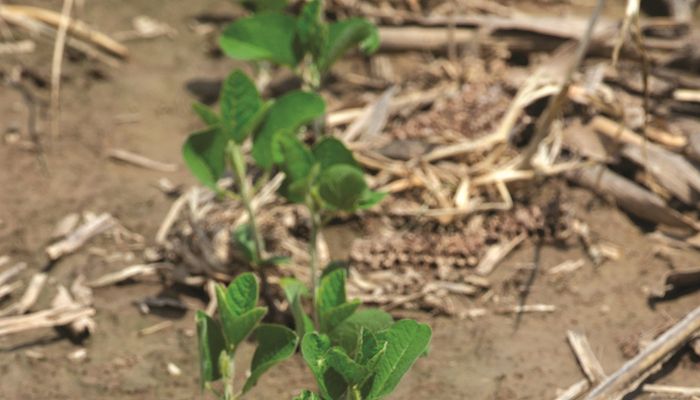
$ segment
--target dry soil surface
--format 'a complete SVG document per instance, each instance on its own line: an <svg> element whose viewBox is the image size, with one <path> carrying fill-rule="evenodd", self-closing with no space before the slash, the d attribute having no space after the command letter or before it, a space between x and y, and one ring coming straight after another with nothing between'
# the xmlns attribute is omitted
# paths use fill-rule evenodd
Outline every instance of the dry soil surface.
<svg viewBox="0 0 700 400"><path fill-rule="evenodd" d="M70 212L110 212L125 226L151 240L172 201L154 186L162 176L187 186L194 183L180 160L180 147L188 132L199 126L189 107L193 99L185 85L194 79L220 79L235 65L231 60L209 57L206 40L187 27L193 16L205 12L231 12L227 1L179 1L95 0L87 3L82 17L108 34L129 29L134 15L149 15L177 29L177 37L129 42L131 57L121 68L113 69L89 61L65 62L60 136L50 140L46 122L39 128L46 145L45 168L37 155L13 143L0 143L0 253L30 263L25 279L45 265L44 248L57 221ZM585 331L608 374L618 368L630 354L625 351L642 337L682 317L700 303L700 292L650 307L646 290L657 285L670 264L654 256L653 244L628 216L597 200L587 209L591 195L577 190L573 198L593 231L622 248L623 257L595 268L589 261L575 273L556 279L542 273L536 278L527 302L556 305L556 311L549 314L528 314L517 320L511 315L493 315L463 320L419 314L413 316L430 324L435 331L430 356L421 359L399 387L393 399L548 399L583 377L566 342L567 329ZM142 315L132 303L160 291L161 285L144 283L98 289L95 293L97 332L82 344L73 343L55 331L47 330L0 338L0 399L203 399L199 392L193 314L191 310L181 315ZM314 384L297 356L264 377L249 399L285 399ZM129 263L129 259L106 262L99 241L60 262L51 270L51 284L68 284L78 272L94 277ZM178 172L165 174L109 161L106 155L109 148L123 148L178 165ZM501 264L491 278L495 285L511 285L536 256L536 246L527 243ZM684 350L658 378L659 382L688 385L700 383L700 363ZM19 94L4 86L0 87L0 132L16 125L25 130L26 107ZM539 255L540 272L567 260L587 257L581 248L543 247ZM36 54L21 58L22 64L42 77L49 77L51 45L43 42ZM174 321L172 327L152 335L138 336L137 331L167 319ZM700 260L697 252L674 255L675 267L695 266ZM87 359L71 362L67 356L82 347L87 349ZM175 364L183 371L179 377L168 374L167 363ZM48 99L48 89L34 89L42 103ZM27 1L42 7L58 7L58 2ZM251 356L249 348L243 349L242 366ZM196 307L204 306L199 299L187 298ZM45 305L51 299L41 297L39 305Z"/></svg>

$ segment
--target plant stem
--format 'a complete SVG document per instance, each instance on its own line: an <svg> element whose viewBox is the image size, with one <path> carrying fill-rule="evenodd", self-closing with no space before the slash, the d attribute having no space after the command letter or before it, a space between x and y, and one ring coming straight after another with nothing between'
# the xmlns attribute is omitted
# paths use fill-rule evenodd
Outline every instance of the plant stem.
<svg viewBox="0 0 700 400"><path fill-rule="evenodd" d="M264 257L266 253L265 246L262 236L256 221L256 217L252 205L252 191L246 176L246 171L245 162L241 148L237 143L230 141L228 147L229 156L235 177L239 184L240 198L245 207L249 222L249 226L253 236L255 251L255 260L251 264L253 268L257 271L261 281L261 294L270 311L270 315L274 316L278 315L278 310L270 293L268 281L264 263Z"/></svg>
<svg viewBox="0 0 700 400"><path fill-rule="evenodd" d="M229 358L228 363L227 373L222 377L224 381L224 393L223 400L237 400L237 395L235 394L233 381L235 376L235 366L234 359L233 355L228 355Z"/></svg>
<svg viewBox="0 0 700 400"><path fill-rule="evenodd" d="M360 391L359 387L353 385L347 393L347 399L350 400L362 400L361 392Z"/></svg>
<svg viewBox="0 0 700 400"><path fill-rule="evenodd" d="M313 320L317 325L319 322L319 317L317 312L316 301L318 282L318 274L319 270L318 263L318 237L321 227L321 219L319 214L311 201L307 204L311 219L311 232L309 244L310 265L311 271L311 291L313 298Z"/></svg>
<svg viewBox="0 0 700 400"><path fill-rule="evenodd" d="M229 145L229 153L235 177L239 184L240 195L248 216L250 228L252 232L255 245L256 258L258 262L262 261L265 250L261 234L258 228L254 211L252 205L252 195L246 175L244 158L240 146L236 143L230 140Z"/></svg>

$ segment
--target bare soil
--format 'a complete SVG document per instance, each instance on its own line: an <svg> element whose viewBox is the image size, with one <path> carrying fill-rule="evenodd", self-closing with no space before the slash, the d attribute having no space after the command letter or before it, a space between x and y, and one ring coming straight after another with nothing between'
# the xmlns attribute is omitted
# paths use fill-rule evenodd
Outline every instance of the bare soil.
<svg viewBox="0 0 700 400"><path fill-rule="evenodd" d="M130 60L117 70L86 60L64 62L60 137L50 139L46 121L39 127L45 146L45 166L36 153L4 140L0 145L0 254L30 263L25 279L45 265L44 248L56 223L66 214L88 210L111 213L130 230L141 233L150 243L172 200L156 188L156 181L163 176L181 185L195 184L180 160L180 147L187 134L199 125L189 106L193 98L186 85L196 79L219 79L237 64L227 59L209 56L207 40L187 27L196 14L218 12L231 13L228 1L177 1L97 0L88 2L82 18L108 33L129 29L133 16L147 15L172 25L179 33L174 39L162 38L129 42ZM587 258L581 246L560 247L527 243L511 255L490 277L496 287L505 288L519 285L525 267L536 261L540 269L526 301L556 305L556 311L550 314L494 315L462 320L417 313L411 316L432 324L435 336L429 356L420 360L400 386L393 399L548 399L583 377L566 342L566 330L575 329L586 332L607 373L615 371L626 359L638 340L686 314L700 303L699 291L655 306L648 303L648 292L670 268L694 267L700 260L698 252L677 252L668 262L655 256L654 244L627 215L582 190L571 187L569 197L593 232L623 249L623 257L595 268L587 259L585 266L573 274L555 278L543 272L566 260ZM159 283L139 283L95 290L97 332L81 344L73 343L57 331L46 330L0 338L0 398L5 399L199 399L193 310L177 315L142 315L133 303L163 290ZM78 272L92 278L139 260L125 245L107 262L100 238L81 251L60 261L51 271L51 283L68 284ZM297 356L265 376L249 398L256 399L285 399L314 384ZM685 350L658 377L658 382L690 386L700 384L700 361ZM0 85L0 133L18 125L26 138L26 107L19 93ZM105 153L116 146L179 165L178 172L164 174L110 161ZM37 53L19 58L23 66L42 78L50 75L51 44L41 43ZM167 319L173 321L172 327L152 335L138 336L137 331ZM32 86L32 90L45 111L49 89ZM67 355L83 347L87 348L87 359L71 362ZM166 364L175 363L182 371L181 376L170 376ZM59 5L36 0L27 3L49 8ZM195 307L205 306L200 299L186 298ZM242 359L250 359L250 348L244 348ZM41 297L38 309L51 300Z"/></svg>

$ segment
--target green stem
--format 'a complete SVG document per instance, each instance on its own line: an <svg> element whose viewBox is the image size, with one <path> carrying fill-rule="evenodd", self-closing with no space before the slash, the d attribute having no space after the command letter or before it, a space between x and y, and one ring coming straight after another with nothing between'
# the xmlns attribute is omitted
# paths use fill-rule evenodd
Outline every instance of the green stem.
<svg viewBox="0 0 700 400"><path fill-rule="evenodd" d="M246 176L245 163L241 149L241 147L236 143L230 140L229 145L229 154L231 161L232 167L235 177L239 184L240 196L248 215L249 225L253 235L255 246L256 257L258 262L262 261L265 250L261 234L258 228L254 211L252 205L252 193Z"/></svg>
<svg viewBox="0 0 700 400"><path fill-rule="evenodd" d="M349 391L347 393L347 399L350 400L362 400L362 398L360 390L358 386L357 385L352 387L351 387Z"/></svg>
<svg viewBox="0 0 700 400"><path fill-rule="evenodd" d="M224 381L224 393L223 400L237 400L238 396L236 395L234 385L235 369L235 365L233 355L229 355L228 368L225 370L226 374L222 377Z"/></svg>
<svg viewBox="0 0 700 400"><path fill-rule="evenodd" d="M307 205L311 219L311 232L309 244L310 265L311 271L311 291L313 298L313 320L317 325L319 322L319 317L317 312L316 301L318 283L319 277L318 254L318 237L321 227L321 219L319 214L316 210L311 201Z"/></svg>
<svg viewBox="0 0 700 400"><path fill-rule="evenodd" d="M245 162L241 148L237 143L230 140L228 150L233 172L239 185L240 199L244 205L249 219L249 225L253 235L255 251L255 259L251 266L258 272L261 282L261 293L270 311L270 315L274 316L278 315L278 310L270 293L266 270L267 265L263 263L266 254L265 245L262 236L256 221L256 217L252 205L252 190L246 176L246 171Z"/></svg>

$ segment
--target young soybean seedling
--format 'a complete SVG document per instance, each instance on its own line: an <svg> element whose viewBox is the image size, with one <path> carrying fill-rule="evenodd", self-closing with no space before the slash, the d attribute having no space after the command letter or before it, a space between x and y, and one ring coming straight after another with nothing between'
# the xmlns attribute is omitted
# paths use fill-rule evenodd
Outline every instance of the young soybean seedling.
<svg viewBox="0 0 700 400"><path fill-rule="evenodd" d="M326 137L310 148L292 135L278 134L272 139L281 156L281 161L277 163L286 176L279 192L290 202L305 204L311 217L311 233L309 245L311 272L310 292L301 281L291 278L283 279L281 283L291 307L298 336L302 338L302 353L317 382L321 394L304 393L301 398L330 400L351 399L381 399L392 392L400 380L418 358L426 352L432 335L429 326L410 320L394 322L390 315L378 309L359 310L359 300L348 301L346 294L346 271L343 265L331 263L319 279L316 250L318 234L327 218L339 212L351 212L373 206L383 199L384 193L374 192L367 186L363 172L348 149L337 139ZM307 316L302 305L304 297L312 297L313 317Z"/></svg>
<svg viewBox="0 0 700 400"><path fill-rule="evenodd" d="M281 282L292 310L298 335L302 338L302 354L317 382L320 394L306 391L295 399L301 400L339 400L343 399L354 400L380 399L390 394L418 358L427 352L432 333L429 326L410 320L394 321L390 315L378 309L358 309L360 301L347 301L345 292L346 272L344 268L335 264L324 271L313 307L319 317L317 330L302 308L302 298L309 294L302 283L292 278L286 278Z"/></svg>
<svg viewBox="0 0 700 400"><path fill-rule="evenodd" d="M324 114L325 105L318 95L299 91L291 92L275 101L263 101L254 85L242 71L234 71L224 82L220 97L220 114L202 104L195 104L194 109L208 126L205 130L190 135L183 147L183 156L192 173L203 183L215 191L241 200L247 211L249 223L235 231L233 237L250 264L255 268L274 263L274 259L265 259L264 243L256 224L255 213L252 207L252 185L248 181L245 162L241 147L249 137L253 142L253 154L259 164L270 169L275 158L272 138L279 134L293 135L303 125ZM298 339L294 332L280 325L259 324L268 309L257 306L259 291L258 283L252 273L241 274L227 289L220 286L216 289L219 311L219 322L200 312L196 315L199 340L201 378L203 386L215 391L212 381L224 380L224 390L217 395L226 400L237 399L253 387L261 375L276 363L292 355L295 351ZM252 334L258 344L251 367L251 374L240 390L236 391L233 382L235 353L241 343ZM236 179L238 193L217 187L217 182L229 169Z"/></svg>
<svg viewBox="0 0 700 400"><path fill-rule="evenodd" d="M372 207L383 199L386 194L370 190L366 182L363 171L354 159L353 155L339 140L329 137L324 138L310 148L293 136L281 134L274 138L282 157L280 167L286 174L280 192L290 202L304 204L308 209L311 221L311 234L309 244L311 275L310 289L316 303L318 280L318 266L317 247L318 235L326 219L339 212L351 212ZM318 323L318 315L314 315L314 320Z"/></svg>
<svg viewBox="0 0 700 400"><path fill-rule="evenodd" d="M218 192L242 200L249 217L249 223L234 232L234 239L254 268L276 263L271 259L266 259L263 241L256 225L252 203L252 185L247 181L246 166L241 148L245 140L252 138L252 156L266 178L276 166L286 174L279 193L290 202L304 204L309 211L311 222L309 249L311 264L310 290L295 278L283 279L282 285L291 306L297 333L277 325L258 324L267 310L256 306L259 288L253 276L245 273L227 289L217 288L221 324L201 313L197 314L203 384L213 390L212 382L222 379L225 383L222 397L227 400L235 399L247 392L268 368L293 353L299 337L303 338L302 353L317 382L320 393L304 392L299 399L380 399L391 393L419 356L426 353L432 335L429 326L410 320L394 322L390 315L378 309L358 310L361 302L346 300L346 270L338 263L331 263L319 278L317 247L318 235L327 219L340 212L352 212L373 206L383 199L384 194L369 189L363 172L348 149L337 139L327 137L309 147L297 138L298 129L325 114L325 104L318 95L299 91L291 92L275 101L263 101L252 82L241 71L235 71L225 80L220 99L221 115L204 106L195 104L195 109L208 126L207 130L190 135L183 149L183 155L192 172L206 185ZM349 48L372 38L350 19L347 27L322 22L321 1L312 0L307 3L298 19L281 13L283 0L248 2L256 11L275 9L250 18L293 21L291 62L285 64L296 68L301 62L312 72L309 86L317 89L322 75L338 57ZM264 25L272 35L248 29L262 21L256 20L240 32L249 32L249 41L237 43L234 50L250 54L250 59L275 61L285 57L286 42L273 33L286 25ZM252 331L259 344L248 381L236 393L232 381L235 349ZM239 194L217 187L217 181L228 169L234 174ZM306 297L312 297L312 317L307 316L302 303Z"/></svg>
<svg viewBox="0 0 700 400"><path fill-rule="evenodd" d="M319 390L319 395L307 392L303 394L297 399L350 400L376 400L381 399L392 393L402 378L418 358L427 352L432 334L430 327L412 320L400 320L388 328L375 333L361 327L354 351L349 352L344 347L333 345L329 336L315 332L308 333L304 336L301 346L303 356L316 379Z"/></svg>
<svg viewBox="0 0 700 400"><path fill-rule="evenodd" d="M237 230L233 236L248 261L254 268L272 263L276 260L266 258L264 242L256 222L255 213L252 206L253 188L259 186L261 181L252 186L247 177L245 160L242 150L245 140L252 140L252 154L258 163L266 172L270 170L275 160L281 157L273 147L273 136L283 133L293 135L302 126L323 115L325 111L325 104L319 95L302 91L292 91L274 101L264 101L251 80L239 69L229 75L223 84L220 96L220 113L198 102L193 106L194 110L206 124L207 128L189 136L183 147L183 156L187 165L193 174L205 185L217 192L242 201L247 213L248 223ZM236 181L238 193L217 187L217 182L227 171L231 171ZM266 179L269 174L264 174L262 179Z"/></svg>
<svg viewBox="0 0 700 400"><path fill-rule="evenodd" d="M316 90L320 87L323 78L338 59L349 50L357 46L367 54L374 52L379 46L379 36L376 28L370 21L360 18L352 18L331 23L324 21L323 0L308 0L297 17L283 12L286 5L286 0L266 1L257 1L250 0L242 2L255 12L252 16L238 20L226 28L220 38L220 45L225 54L235 59L253 61L266 61L289 67L302 77L308 86Z"/></svg>
<svg viewBox="0 0 700 400"><path fill-rule="evenodd" d="M220 285L216 287L219 321L215 320L199 310L196 315L200 360L200 376L202 387L210 390L223 400L237 400L248 392L265 372L278 363L290 357L295 353L299 338L293 331L281 325L260 323L267 312L266 307L258 307L259 287L256 279L252 273L242 273L226 288ZM235 369L235 356L240 344L252 335L257 344L250 367L250 374L240 389L236 390L233 380ZM223 380L224 392L218 392L211 383Z"/></svg>

